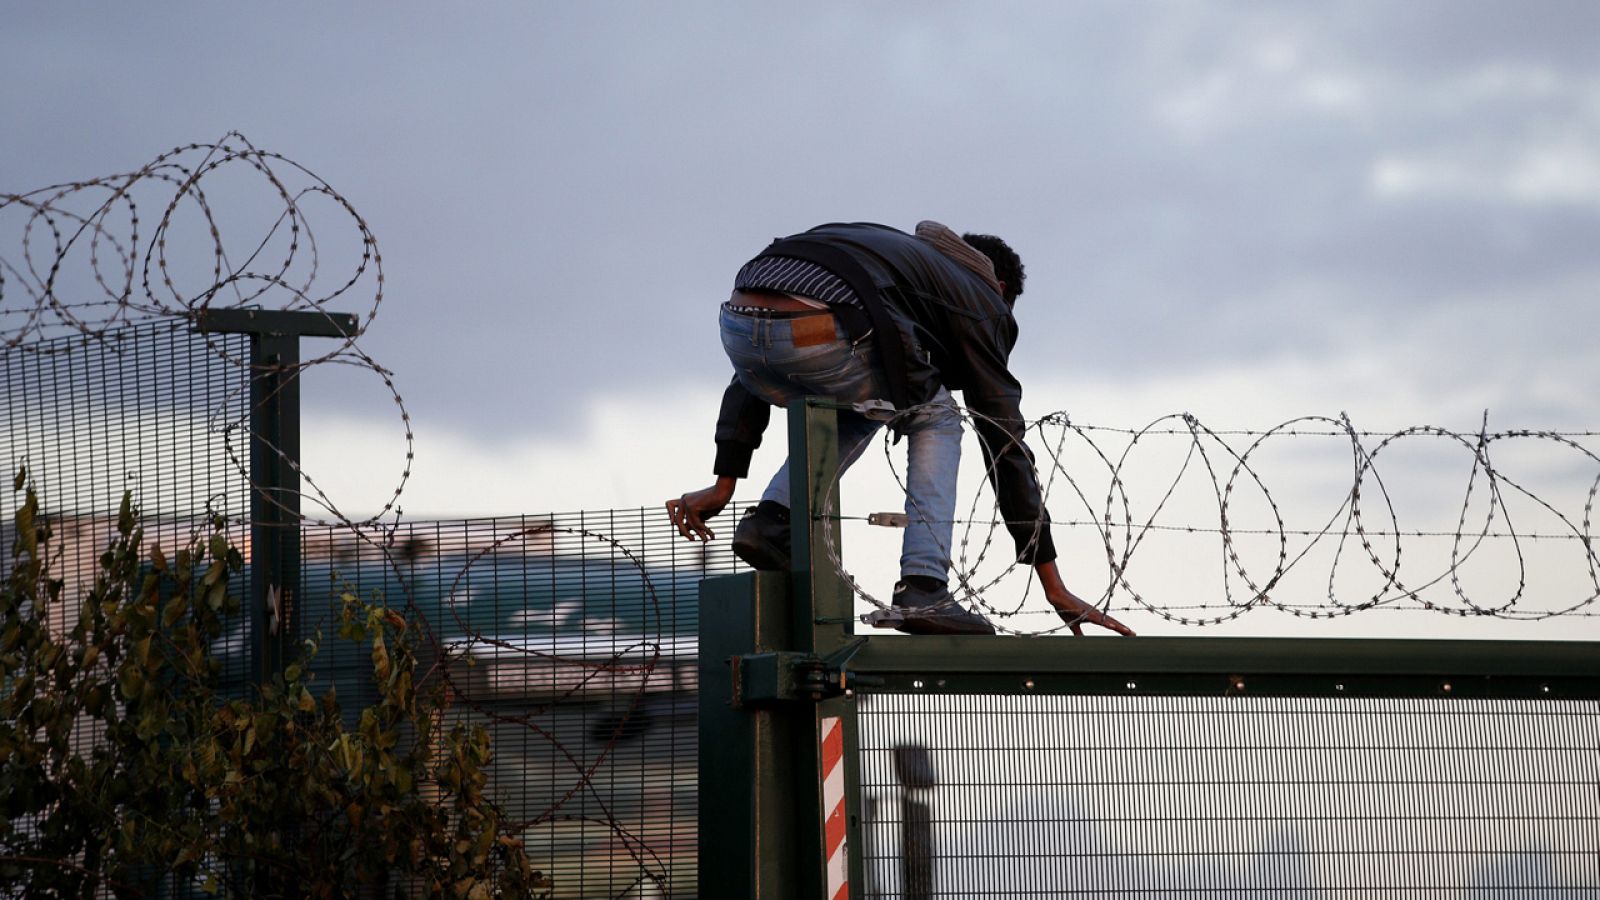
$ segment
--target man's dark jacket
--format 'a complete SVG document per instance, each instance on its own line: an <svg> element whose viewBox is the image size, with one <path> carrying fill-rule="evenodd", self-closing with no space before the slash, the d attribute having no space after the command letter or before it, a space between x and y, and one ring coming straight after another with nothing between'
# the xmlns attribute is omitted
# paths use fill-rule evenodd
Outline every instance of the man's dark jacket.
<svg viewBox="0 0 1600 900"><path fill-rule="evenodd" d="M1021 385L1008 369L1008 358L1017 338L1017 324L1006 301L985 279L920 238L879 224L829 224L772 243L758 257L776 256L808 260L830 270L848 283L865 306L867 321L857 328L871 328L896 409L903 409L932 400L939 387L962 391L965 405L973 413L988 472L1021 561L1030 565L1054 560L1055 552L1031 453L1023 441L1026 426L1020 410ZM725 392L716 429L716 474L744 477L770 417L770 405L749 393L735 377Z"/></svg>

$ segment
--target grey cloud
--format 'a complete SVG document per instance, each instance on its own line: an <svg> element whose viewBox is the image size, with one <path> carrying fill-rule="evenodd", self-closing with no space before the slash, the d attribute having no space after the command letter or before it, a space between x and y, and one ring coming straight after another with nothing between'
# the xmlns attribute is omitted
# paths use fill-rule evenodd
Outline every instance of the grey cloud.
<svg viewBox="0 0 1600 900"><path fill-rule="evenodd" d="M1370 3L1310 8L1038 3L994 12L964 5L828 4L787 11L741 5L557 4L449 9L398 3L381 11L280 4L271 14L205 4L78 14L37 6L13 14L0 41L7 82L29 85L9 98L0 143L7 191L129 168L175 143L213 138L233 127L307 165L348 196L375 229L385 254L390 298L367 348L395 372L422 421L538 431L567 427L590 393L723 378L712 313L738 265L772 237L832 219L875 219L906 227L924 216L1004 234L1024 252L1032 279L1023 315L1032 342L1060 345L1058 367L1176 371L1209 360L1274 352L1337 353L1374 321L1401 321L1487 287L1514 293L1531 309L1562 308L1555 287L1590 277L1600 209L1440 191L1376 197L1371 180L1380 161L1457 159L1492 168L1556 133L1598 154L1593 4ZM1548 86L1465 99L1462 89L1498 66L1549 78ZM1482 344L1537 345L1544 332L1513 319L1469 336Z"/></svg>

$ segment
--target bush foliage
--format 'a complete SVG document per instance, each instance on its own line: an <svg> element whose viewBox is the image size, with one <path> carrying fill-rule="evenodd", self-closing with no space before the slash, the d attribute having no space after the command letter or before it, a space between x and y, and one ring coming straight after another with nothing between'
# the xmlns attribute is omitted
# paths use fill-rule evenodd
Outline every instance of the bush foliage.
<svg viewBox="0 0 1600 900"><path fill-rule="evenodd" d="M126 495L116 531L70 630L50 627L46 611L69 599L48 568L51 532L30 484L15 520L13 563L0 597L0 896L150 896L195 890L227 896L328 898L354 896L536 897L549 893L504 818L484 793L491 741L483 728L446 727L441 691L416 684L416 627L395 611L345 592L338 637L369 647L380 699L347 728L334 688L319 690L308 666L319 642L308 640L304 656L242 700L221 691L222 663L213 649L240 605L228 586L244 565L217 518L169 557L157 544L149 547Z"/></svg>

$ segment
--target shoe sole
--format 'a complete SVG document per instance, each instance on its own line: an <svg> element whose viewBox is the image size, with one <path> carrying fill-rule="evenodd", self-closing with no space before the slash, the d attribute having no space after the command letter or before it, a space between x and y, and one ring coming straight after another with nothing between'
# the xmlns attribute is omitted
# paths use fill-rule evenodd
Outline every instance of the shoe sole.
<svg viewBox="0 0 1600 900"><path fill-rule="evenodd" d="M772 542L760 539L741 538L736 536L732 542L732 550L738 558L759 571L786 571L790 569L790 555L786 548L780 548Z"/></svg>
<svg viewBox="0 0 1600 900"><path fill-rule="evenodd" d="M903 623L894 629L906 634L923 635L994 635L998 632L986 620L966 621L936 614L922 614L902 609Z"/></svg>

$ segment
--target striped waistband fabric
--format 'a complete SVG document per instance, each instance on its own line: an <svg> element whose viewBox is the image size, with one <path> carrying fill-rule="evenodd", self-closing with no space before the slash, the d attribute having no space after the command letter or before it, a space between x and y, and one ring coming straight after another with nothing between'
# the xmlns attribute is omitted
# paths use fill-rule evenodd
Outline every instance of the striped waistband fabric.
<svg viewBox="0 0 1600 900"><path fill-rule="evenodd" d="M736 276L734 288L741 291L748 290L776 292L815 299L832 305L841 304L860 306L860 301L853 290L840 278L827 269L809 261L784 257L758 257L745 265Z"/></svg>

